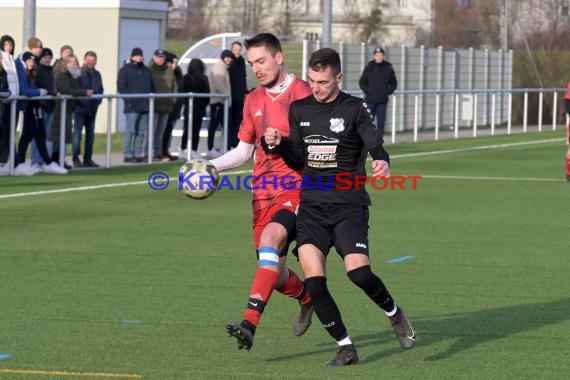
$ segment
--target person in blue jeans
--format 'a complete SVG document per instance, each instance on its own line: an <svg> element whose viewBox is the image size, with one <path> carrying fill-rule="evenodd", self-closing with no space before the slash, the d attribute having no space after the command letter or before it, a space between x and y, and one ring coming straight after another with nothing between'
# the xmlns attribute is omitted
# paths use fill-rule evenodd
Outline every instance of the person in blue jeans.
<svg viewBox="0 0 570 380"><path fill-rule="evenodd" d="M99 167L99 165L92 160L93 145L94 141L95 121L98 107L101 103L101 99L84 99L80 100L75 110L75 119L73 137L73 163L74 167ZM80 84L81 88L93 90L93 94L101 94L104 92L101 74L95 67L97 63L97 54L93 51L87 51L84 55L83 65L81 69ZM81 153L81 139L83 127L85 127L85 142L82 163L79 157Z"/></svg>
<svg viewBox="0 0 570 380"><path fill-rule="evenodd" d="M359 85L365 96L364 99L371 115L373 119L376 118L377 128L377 133L382 138L384 134L384 128L386 109L388 101L388 97L397 89L397 80L391 63L385 60L385 52L383 48L379 47L374 50L374 59L369 62L365 68L359 81Z"/></svg>
<svg viewBox="0 0 570 380"><path fill-rule="evenodd" d="M143 148L148 130L149 124L149 104L148 99L140 98L124 98L124 111L126 122L123 138L124 148L124 163L140 162L144 161L144 153ZM155 89L152 74L148 67L144 65L143 50L135 46L132 50L130 60L123 65L119 72L117 84L118 92L122 94L142 94L154 92Z"/></svg>

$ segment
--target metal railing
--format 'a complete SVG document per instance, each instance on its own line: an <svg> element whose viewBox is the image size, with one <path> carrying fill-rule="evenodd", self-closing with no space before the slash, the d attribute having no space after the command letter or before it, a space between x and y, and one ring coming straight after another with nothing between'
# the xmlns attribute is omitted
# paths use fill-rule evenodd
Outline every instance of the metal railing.
<svg viewBox="0 0 570 380"><path fill-rule="evenodd" d="M454 138L459 138L459 125L460 95L472 95L472 113L471 124L473 137L477 137L479 127L484 125L479 123L478 117L479 111L479 104L478 99L480 95L491 96L491 105L490 110L485 107L485 120L490 120L490 134L495 136L496 120L496 95L507 94L507 115L506 120L507 134L512 134L512 124L513 94L524 93L523 110L523 133L528 131L528 93L539 93L538 116L538 131L542 131L544 93L551 93L553 97L552 122L552 130L556 130L558 115L558 93L565 93L565 88L544 88L534 89L524 88L520 89L459 89L437 90L402 90L394 92L389 101L391 105L391 142L395 144L398 119L396 112L399 102L403 102L406 96L413 96L414 102L413 125L413 141L417 143L420 129L420 103L424 103L423 98L430 95L435 97L435 118L433 128L434 140L438 140L441 128L441 98L445 95L453 95L454 99L453 112L453 124ZM345 91L356 96L362 97L363 93L359 90ZM568 125L568 115L565 123ZM423 130L432 129L424 127Z"/></svg>
<svg viewBox="0 0 570 380"><path fill-rule="evenodd" d="M422 99L427 96L435 96L435 118L433 128L433 138L437 141L440 137L441 125L441 107L442 97L446 95L452 95L454 99L453 114L453 138L459 138L460 125L459 120L459 103L461 95L472 95L472 119L470 125L472 132L472 137L478 137L478 128L482 126L478 119L479 95L491 96L491 108L485 107L485 120L490 120L490 134L495 136L496 122L496 97L507 95L506 134L512 134L512 122L513 94L523 94L523 119L522 132L528 132L528 94L533 93L539 94L538 115L538 132L543 130L542 118L543 112L544 94L552 94L553 98L552 121L552 130L557 130L558 108L558 93L565 93L565 88L543 88L535 89L523 88L521 89L478 89L402 90L394 92L389 101L391 108L391 142L396 143L396 133L398 123L403 124L398 118L396 110L400 102L404 102L406 97L413 96L414 101L413 124L412 132L414 142L418 142L418 135L420 131L431 131L431 126L420 126L420 104L426 104ZM115 99L149 99L149 128L146 144L148 164L152 163L153 155L153 135L155 99L164 98L188 98L188 116L188 143L192 138L192 99L197 98L206 98L215 97L224 98L223 139L222 154L227 150L226 139L228 132L230 94L174 93L170 94L108 94L94 95L90 97L52 96L32 97L18 96L5 98L0 101L9 102L11 108L9 154L9 175L14 173L17 100L60 100L61 114L65 115L68 100L95 99L107 100L107 109L105 167L111 167L111 138L113 130L114 110L113 103ZM65 126L66 118L62 117L60 121L59 152L59 164L63 166L65 157ZM348 90L347 93L357 96L362 96L362 92L358 90ZM569 121L566 115L566 126Z"/></svg>
<svg viewBox="0 0 570 380"><path fill-rule="evenodd" d="M68 95L28 97L24 96L13 96L0 100L4 102L8 102L11 109L8 166L9 164L9 175L14 175L16 125L17 101L56 100L61 101L60 106L61 111L59 143L60 147L58 161L59 165L63 167L65 159L65 139L66 141L65 131L67 102L72 99L75 100L86 100L107 99L107 105L106 142L105 162L104 166L108 168L111 167L111 155L113 124L114 115L113 112L113 101L116 99L148 99L149 103L149 118L146 144L147 152L147 164L152 163L153 157L153 146L154 138L153 133L154 119L155 99L164 98L187 98L188 116L188 143L192 138L193 98L208 98L215 97L224 99L223 128L223 133L224 139L228 134L229 108L230 94L198 93L172 93L156 94L152 93L150 94L100 94L89 97L73 97ZM222 146L222 153L226 153L227 147L225 140ZM189 149L187 154L191 155Z"/></svg>

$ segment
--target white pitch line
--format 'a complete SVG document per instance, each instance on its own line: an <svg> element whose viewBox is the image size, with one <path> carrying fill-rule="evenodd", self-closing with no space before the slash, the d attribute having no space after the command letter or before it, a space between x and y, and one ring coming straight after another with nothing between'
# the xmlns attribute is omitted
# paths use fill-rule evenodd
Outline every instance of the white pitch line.
<svg viewBox="0 0 570 380"><path fill-rule="evenodd" d="M31 192L0 195L0 199L13 198L29 196L51 194L73 192L78 191L95 190L105 188L110 188L127 186L143 184L147 184L149 182L146 180L144 181L139 181L108 184L88 186L50 190Z"/></svg>
<svg viewBox="0 0 570 380"><path fill-rule="evenodd" d="M513 177L500 177L478 176L457 176L435 175L422 175L422 179L440 179L463 180L486 180L493 181L491 180L500 181L519 181L542 182L566 182L566 179L541 178L533 178L519 177L521 178Z"/></svg>
<svg viewBox="0 0 570 380"><path fill-rule="evenodd" d="M556 142L566 141L565 137L558 139L552 139L538 140L525 142L509 143L492 145L462 148L433 151L423 152L404 154L394 155L390 158L402 158L423 156L463 152L469 151L484 150L491 149L512 147L528 145L537 144Z"/></svg>
<svg viewBox="0 0 570 380"><path fill-rule="evenodd" d="M391 158L404 158L453 153L481 150L504 148L528 145L546 143L566 141L565 137L557 139L549 139L521 142L471 147L452 149L433 151L413 153L396 155L392 155ZM63 193L79 191L94 190L105 188L110 188L128 186L134 185L147 184L147 180L143 181L123 182L121 183L86 186L71 188L20 193L0 195L0 199L5 199L22 197L40 195ZM424 178L443 179L487 180L496 180L529 181L552 181L550 182L565 181L562 179L526 178L490 177L472 177L450 176L423 176ZM234 175L251 173L251 170L241 170L237 171L224 172L223 175ZM169 180L177 180L179 177L174 177Z"/></svg>

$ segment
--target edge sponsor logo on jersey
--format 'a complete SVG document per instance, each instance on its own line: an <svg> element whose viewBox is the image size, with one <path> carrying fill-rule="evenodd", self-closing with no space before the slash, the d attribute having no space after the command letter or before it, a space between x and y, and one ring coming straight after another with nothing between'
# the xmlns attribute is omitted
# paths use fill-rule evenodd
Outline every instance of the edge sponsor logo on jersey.
<svg viewBox="0 0 570 380"><path fill-rule="evenodd" d="M355 247L362 248L366 249L367 247L367 245L363 243L359 242L358 241L355 245Z"/></svg>
<svg viewBox="0 0 570 380"><path fill-rule="evenodd" d="M331 118L330 121L330 129L332 132L339 133L345 130L344 119L342 118Z"/></svg>
<svg viewBox="0 0 570 380"><path fill-rule="evenodd" d="M300 124L301 127L306 127L310 126L310 122L308 121L301 121Z"/></svg>
<svg viewBox="0 0 570 380"><path fill-rule="evenodd" d="M308 164L312 167L311 163L320 162L331 162L336 161L336 150L337 146L335 145L309 145L307 149L308 149ZM337 163L335 162L333 167L337 167Z"/></svg>
<svg viewBox="0 0 570 380"><path fill-rule="evenodd" d="M308 153L336 153L337 147L337 145L316 145L318 146L313 145L309 145L308 148Z"/></svg>
<svg viewBox="0 0 570 380"><path fill-rule="evenodd" d="M331 138L326 136L320 135L311 135L303 138L304 143L309 144L324 144L339 143L340 141L339 139L335 138Z"/></svg>

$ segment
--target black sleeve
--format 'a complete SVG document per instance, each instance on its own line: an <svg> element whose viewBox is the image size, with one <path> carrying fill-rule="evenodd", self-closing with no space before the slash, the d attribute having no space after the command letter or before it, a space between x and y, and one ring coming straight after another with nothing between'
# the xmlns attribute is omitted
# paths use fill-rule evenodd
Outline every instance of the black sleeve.
<svg viewBox="0 0 570 380"><path fill-rule="evenodd" d="M389 95L393 93L397 88L398 83L396 78L395 73L393 69L391 69L391 70L388 88L388 93Z"/></svg>
<svg viewBox="0 0 570 380"><path fill-rule="evenodd" d="M298 170L304 167L304 147L300 127L300 125L295 116L294 105L291 105L289 113L289 121L290 133L289 137L283 137L281 143L278 147L278 150L286 164L293 169Z"/></svg>
<svg viewBox="0 0 570 380"><path fill-rule="evenodd" d="M365 94L368 93L368 83L367 66L363 71L363 72L359 80L359 86L360 88Z"/></svg>
<svg viewBox="0 0 570 380"><path fill-rule="evenodd" d="M390 158L388 153L384 148L382 143L380 143L375 146L369 149L368 151L373 159L374 160L382 160L388 162L389 165L390 163Z"/></svg>
<svg viewBox="0 0 570 380"><path fill-rule="evenodd" d="M360 136L363 142L366 149L369 150L379 144L383 144L383 138L378 135L376 129L374 122L372 117L365 106L364 106L361 101L357 103L353 103L353 107L356 108L355 116L356 130Z"/></svg>

